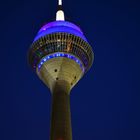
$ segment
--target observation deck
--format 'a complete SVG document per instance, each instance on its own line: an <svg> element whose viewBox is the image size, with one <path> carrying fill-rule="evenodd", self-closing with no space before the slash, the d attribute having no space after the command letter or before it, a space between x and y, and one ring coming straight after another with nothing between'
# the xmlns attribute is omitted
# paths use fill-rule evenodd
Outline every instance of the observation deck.
<svg viewBox="0 0 140 140"><path fill-rule="evenodd" d="M29 50L29 62L32 67L37 73L42 80L50 87L51 86L52 88L52 84L54 80L63 79L64 81L64 79L71 84L71 87L73 87L90 67L91 67L93 60L93 53L91 47L83 33L79 27L72 23L67 21L55 21L47 24L42 27L37 34ZM77 77L73 79L72 79L68 76ZM44 64L48 65L43 68ZM48 72L47 76L46 75L46 71ZM48 78L44 79L44 74L46 78ZM53 79L52 83L50 81ZM64 67L65 64L65 69ZM58 73L59 70L59 75ZM49 76L50 73L50 78ZM47 66L47 70L46 69Z"/></svg>

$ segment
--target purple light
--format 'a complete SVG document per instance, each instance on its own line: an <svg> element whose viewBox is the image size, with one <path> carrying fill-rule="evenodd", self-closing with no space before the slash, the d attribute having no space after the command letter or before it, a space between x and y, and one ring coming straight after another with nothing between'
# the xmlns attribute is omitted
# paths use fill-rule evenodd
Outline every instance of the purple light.
<svg viewBox="0 0 140 140"><path fill-rule="evenodd" d="M49 34L57 33L61 32L59 33L67 33L72 34L81 38L87 42L87 40L83 34L84 33L80 30L81 29L72 23L64 21L54 21L56 22L51 22L42 27L39 31L33 42L34 42L40 38L41 37L45 36Z"/></svg>
<svg viewBox="0 0 140 140"><path fill-rule="evenodd" d="M56 21L48 23L41 28L38 33L43 32L41 31L45 30L49 28L55 27L58 26L56 27L61 26L66 26L74 29L82 33L83 34L80 28L74 24L70 22L66 21Z"/></svg>
<svg viewBox="0 0 140 140"><path fill-rule="evenodd" d="M48 55L41 59L41 60L38 65L38 70L40 70L40 69L45 62L53 58L60 57L65 57L75 61L80 67L82 70L84 74L85 69L83 64L82 63L78 58L73 55L60 52L59 52L52 54Z"/></svg>

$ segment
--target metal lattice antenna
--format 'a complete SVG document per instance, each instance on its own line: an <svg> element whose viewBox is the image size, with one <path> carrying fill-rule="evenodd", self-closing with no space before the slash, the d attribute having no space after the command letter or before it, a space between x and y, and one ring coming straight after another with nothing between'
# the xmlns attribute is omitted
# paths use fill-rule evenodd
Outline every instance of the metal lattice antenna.
<svg viewBox="0 0 140 140"><path fill-rule="evenodd" d="M56 21L64 21L65 19L64 13L62 9L62 0L58 0L58 10L56 14Z"/></svg>

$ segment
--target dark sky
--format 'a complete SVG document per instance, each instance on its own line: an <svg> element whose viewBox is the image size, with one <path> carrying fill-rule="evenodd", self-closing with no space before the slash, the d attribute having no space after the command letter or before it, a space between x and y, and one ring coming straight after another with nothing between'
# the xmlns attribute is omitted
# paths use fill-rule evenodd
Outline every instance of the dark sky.
<svg viewBox="0 0 140 140"><path fill-rule="evenodd" d="M136 0L63 0L64 8L67 20L71 21L80 26L94 50L95 58L92 68L75 87L72 91L71 96L71 109L72 115L73 137L74 140L140 140L140 57L140 14L139 7L140 3ZM48 140L50 131L50 121L51 95L49 91L30 68L27 62L27 52L37 32L44 23L55 20L55 13L57 6L57 0L0 0L0 58L1 62L0 73L0 88L0 100L1 105L0 114L1 117L0 122L0 140Z"/></svg>

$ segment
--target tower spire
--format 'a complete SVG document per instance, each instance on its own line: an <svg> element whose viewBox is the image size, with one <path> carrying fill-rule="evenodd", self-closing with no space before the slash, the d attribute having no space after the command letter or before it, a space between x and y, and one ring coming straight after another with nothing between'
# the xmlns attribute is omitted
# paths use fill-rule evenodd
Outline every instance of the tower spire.
<svg viewBox="0 0 140 140"><path fill-rule="evenodd" d="M58 0L58 10L56 14L56 21L64 21L65 19L64 13L62 9L62 0Z"/></svg>
<svg viewBox="0 0 140 140"><path fill-rule="evenodd" d="M58 0L58 5L62 5L62 0Z"/></svg>

